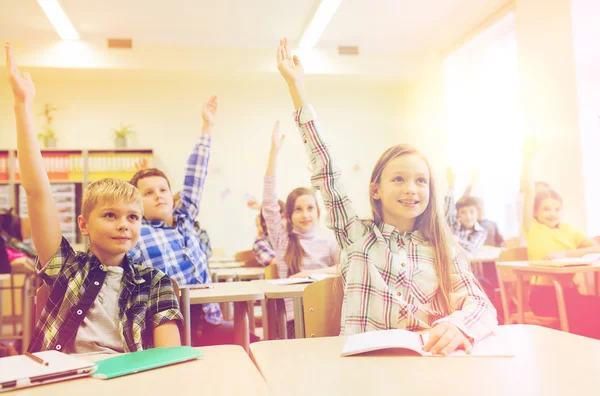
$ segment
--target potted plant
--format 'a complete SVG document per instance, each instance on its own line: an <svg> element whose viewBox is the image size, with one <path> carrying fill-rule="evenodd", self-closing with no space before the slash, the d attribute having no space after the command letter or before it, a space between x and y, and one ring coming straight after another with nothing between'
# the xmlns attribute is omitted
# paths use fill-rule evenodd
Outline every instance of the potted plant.
<svg viewBox="0 0 600 396"><path fill-rule="evenodd" d="M127 147L127 137L135 133L131 128L131 125L127 125L121 124L122 125L118 128L113 129L114 137L115 147L119 148L123 148Z"/></svg>
<svg viewBox="0 0 600 396"><path fill-rule="evenodd" d="M44 104L44 110L41 114L45 119L45 123L43 127L43 131L38 134L38 139L41 140L45 148L52 148L56 147L56 134L54 129L52 126L53 117L53 113L57 110L56 106L49 104Z"/></svg>

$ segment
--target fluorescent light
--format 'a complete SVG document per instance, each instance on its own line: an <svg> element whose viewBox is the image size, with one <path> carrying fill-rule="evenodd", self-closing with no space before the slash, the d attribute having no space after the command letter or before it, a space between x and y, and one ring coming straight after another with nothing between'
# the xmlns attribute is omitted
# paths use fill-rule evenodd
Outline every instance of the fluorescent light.
<svg viewBox="0 0 600 396"><path fill-rule="evenodd" d="M337 10L342 0L322 0L310 23L304 32L300 40L299 48L309 49L314 47L335 13Z"/></svg>
<svg viewBox="0 0 600 396"><path fill-rule="evenodd" d="M79 40L79 35L64 12L57 0L37 0L38 3L59 35L64 40Z"/></svg>

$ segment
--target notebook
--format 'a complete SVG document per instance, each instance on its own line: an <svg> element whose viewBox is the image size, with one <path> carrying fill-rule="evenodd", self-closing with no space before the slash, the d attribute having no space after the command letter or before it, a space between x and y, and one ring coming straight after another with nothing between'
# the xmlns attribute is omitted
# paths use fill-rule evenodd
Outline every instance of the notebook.
<svg viewBox="0 0 600 396"><path fill-rule="evenodd" d="M427 357L439 356L423 350L423 346L428 342L429 337L429 333L417 333L400 329L372 331L349 336L342 350L341 356L350 356L378 350L397 349L403 349L415 352L422 356ZM455 351L447 356L477 356L481 357L486 356L490 357L515 356L511 349L504 341L504 340L493 334L484 339L476 342L470 354L460 350Z"/></svg>
<svg viewBox="0 0 600 396"><path fill-rule="evenodd" d="M550 260L538 261L530 261L530 266L553 267L584 266L592 265L596 263L600 263L600 254L589 254L582 257L576 258L558 258Z"/></svg>
<svg viewBox="0 0 600 396"><path fill-rule="evenodd" d="M39 363L24 355L7 357L0 359L0 392L3 392L26 387L34 386L76 378L89 375L95 367L94 363L72 356L53 350L33 354L44 361L49 362L47 366Z"/></svg>
<svg viewBox="0 0 600 396"><path fill-rule="evenodd" d="M154 348L136 352L120 355L95 362L97 367L92 376L101 379L109 379L174 364L201 358L205 355L194 348L187 346L172 347Z"/></svg>
<svg viewBox="0 0 600 396"><path fill-rule="evenodd" d="M281 285L290 285L308 283L312 283L318 281L335 276L336 275L330 274L313 274L308 277L300 278L273 279L266 281L272 284Z"/></svg>

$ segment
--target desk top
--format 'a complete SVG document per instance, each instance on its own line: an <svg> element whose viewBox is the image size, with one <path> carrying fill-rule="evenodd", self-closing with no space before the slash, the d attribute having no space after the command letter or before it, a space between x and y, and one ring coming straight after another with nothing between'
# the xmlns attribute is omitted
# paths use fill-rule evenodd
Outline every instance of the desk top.
<svg viewBox="0 0 600 396"><path fill-rule="evenodd" d="M282 285L272 284L265 280L258 280L252 282L264 292L265 298L269 299L273 299L292 298L302 297L304 289L310 284L308 283L289 285Z"/></svg>
<svg viewBox="0 0 600 396"><path fill-rule="evenodd" d="M228 278L226 277L245 279L251 278L256 279L260 277L264 277L264 273L265 271L264 267L241 267L239 268L211 268L211 273L215 274L219 277Z"/></svg>
<svg viewBox="0 0 600 396"><path fill-rule="evenodd" d="M274 395L383 395L396 393L430 395L471 395L475 396L536 395L552 396L557 395L596 395L600 386L598 367L600 352L600 341L537 326L513 325L498 327L497 334L508 339L517 357L438 357L401 356L383 352L377 355L346 357L339 357L347 337L334 337L268 341L250 344L251 355Z"/></svg>
<svg viewBox="0 0 600 396"><path fill-rule="evenodd" d="M243 262L238 261L230 262L221 262L219 261L215 262L210 262L209 260L209 267L211 270L216 269L235 268L239 268L244 267L245 263Z"/></svg>
<svg viewBox="0 0 600 396"><path fill-rule="evenodd" d="M9 280L10 278L10 274L0 274L0 282L2 281Z"/></svg>
<svg viewBox="0 0 600 396"><path fill-rule="evenodd" d="M197 396L199 392L213 395L270 395L268 387L258 371L248 356L240 346L229 345L198 348L206 354L202 359L108 380L93 379L89 377L29 388L13 392L19 396L64 395L88 395L92 396L121 395L129 394L134 395L172 395L181 396L192 395ZM115 355L92 355L84 358L94 361Z"/></svg>
<svg viewBox="0 0 600 396"><path fill-rule="evenodd" d="M213 287L208 289L190 289L190 304L218 303L252 301L260 300L264 299L264 294L261 289L251 282L224 282L220 283L212 283Z"/></svg>
<svg viewBox="0 0 600 396"><path fill-rule="evenodd" d="M496 262L496 265L501 267L510 268L514 270L526 272L532 272L538 274L570 274L592 272L596 272L600 271L600 263L596 263L591 265L567 266L562 267L550 266L546 267L542 266L545 262L549 265L553 265L557 264L549 260L538 260L536 261L518 261Z"/></svg>
<svg viewBox="0 0 600 396"><path fill-rule="evenodd" d="M485 247L475 252L469 253L467 256L467 258L470 263L487 262L494 262L498 261L500 254L503 249L494 247Z"/></svg>

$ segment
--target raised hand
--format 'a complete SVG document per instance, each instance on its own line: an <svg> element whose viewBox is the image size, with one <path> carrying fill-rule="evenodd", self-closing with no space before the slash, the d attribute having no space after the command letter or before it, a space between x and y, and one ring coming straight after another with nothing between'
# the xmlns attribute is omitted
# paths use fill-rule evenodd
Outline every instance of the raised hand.
<svg viewBox="0 0 600 396"><path fill-rule="evenodd" d="M456 177L456 175L450 166L449 168L447 168L446 176L447 182L449 188L452 189L454 188Z"/></svg>
<svg viewBox="0 0 600 396"><path fill-rule="evenodd" d="M281 133L279 127L279 121L276 121L273 128L271 144L271 149L274 153L278 153L283 145L283 142L285 138L285 134Z"/></svg>
<svg viewBox="0 0 600 396"><path fill-rule="evenodd" d="M526 136L523 142L523 153L525 157L533 157L540 147L538 143L537 144L535 135L529 135L527 136Z"/></svg>
<svg viewBox="0 0 600 396"><path fill-rule="evenodd" d="M211 96L204 104L202 110L203 130L203 134L206 130L211 129L214 127L218 106L218 98L215 96Z"/></svg>
<svg viewBox="0 0 600 396"><path fill-rule="evenodd" d="M296 55L292 56L289 49L287 40L286 38L282 38L277 49L277 66L280 73L285 80L290 85L299 84L297 83L303 84L304 80L304 69L299 59Z"/></svg>
<svg viewBox="0 0 600 396"><path fill-rule="evenodd" d="M25 72L21 73L18 69L16 61L13 54L11 44L5 41L6 67L9 81L15 101L16 102L31 104L32 103L36 93L35 87L29 73Z"/></svg>

